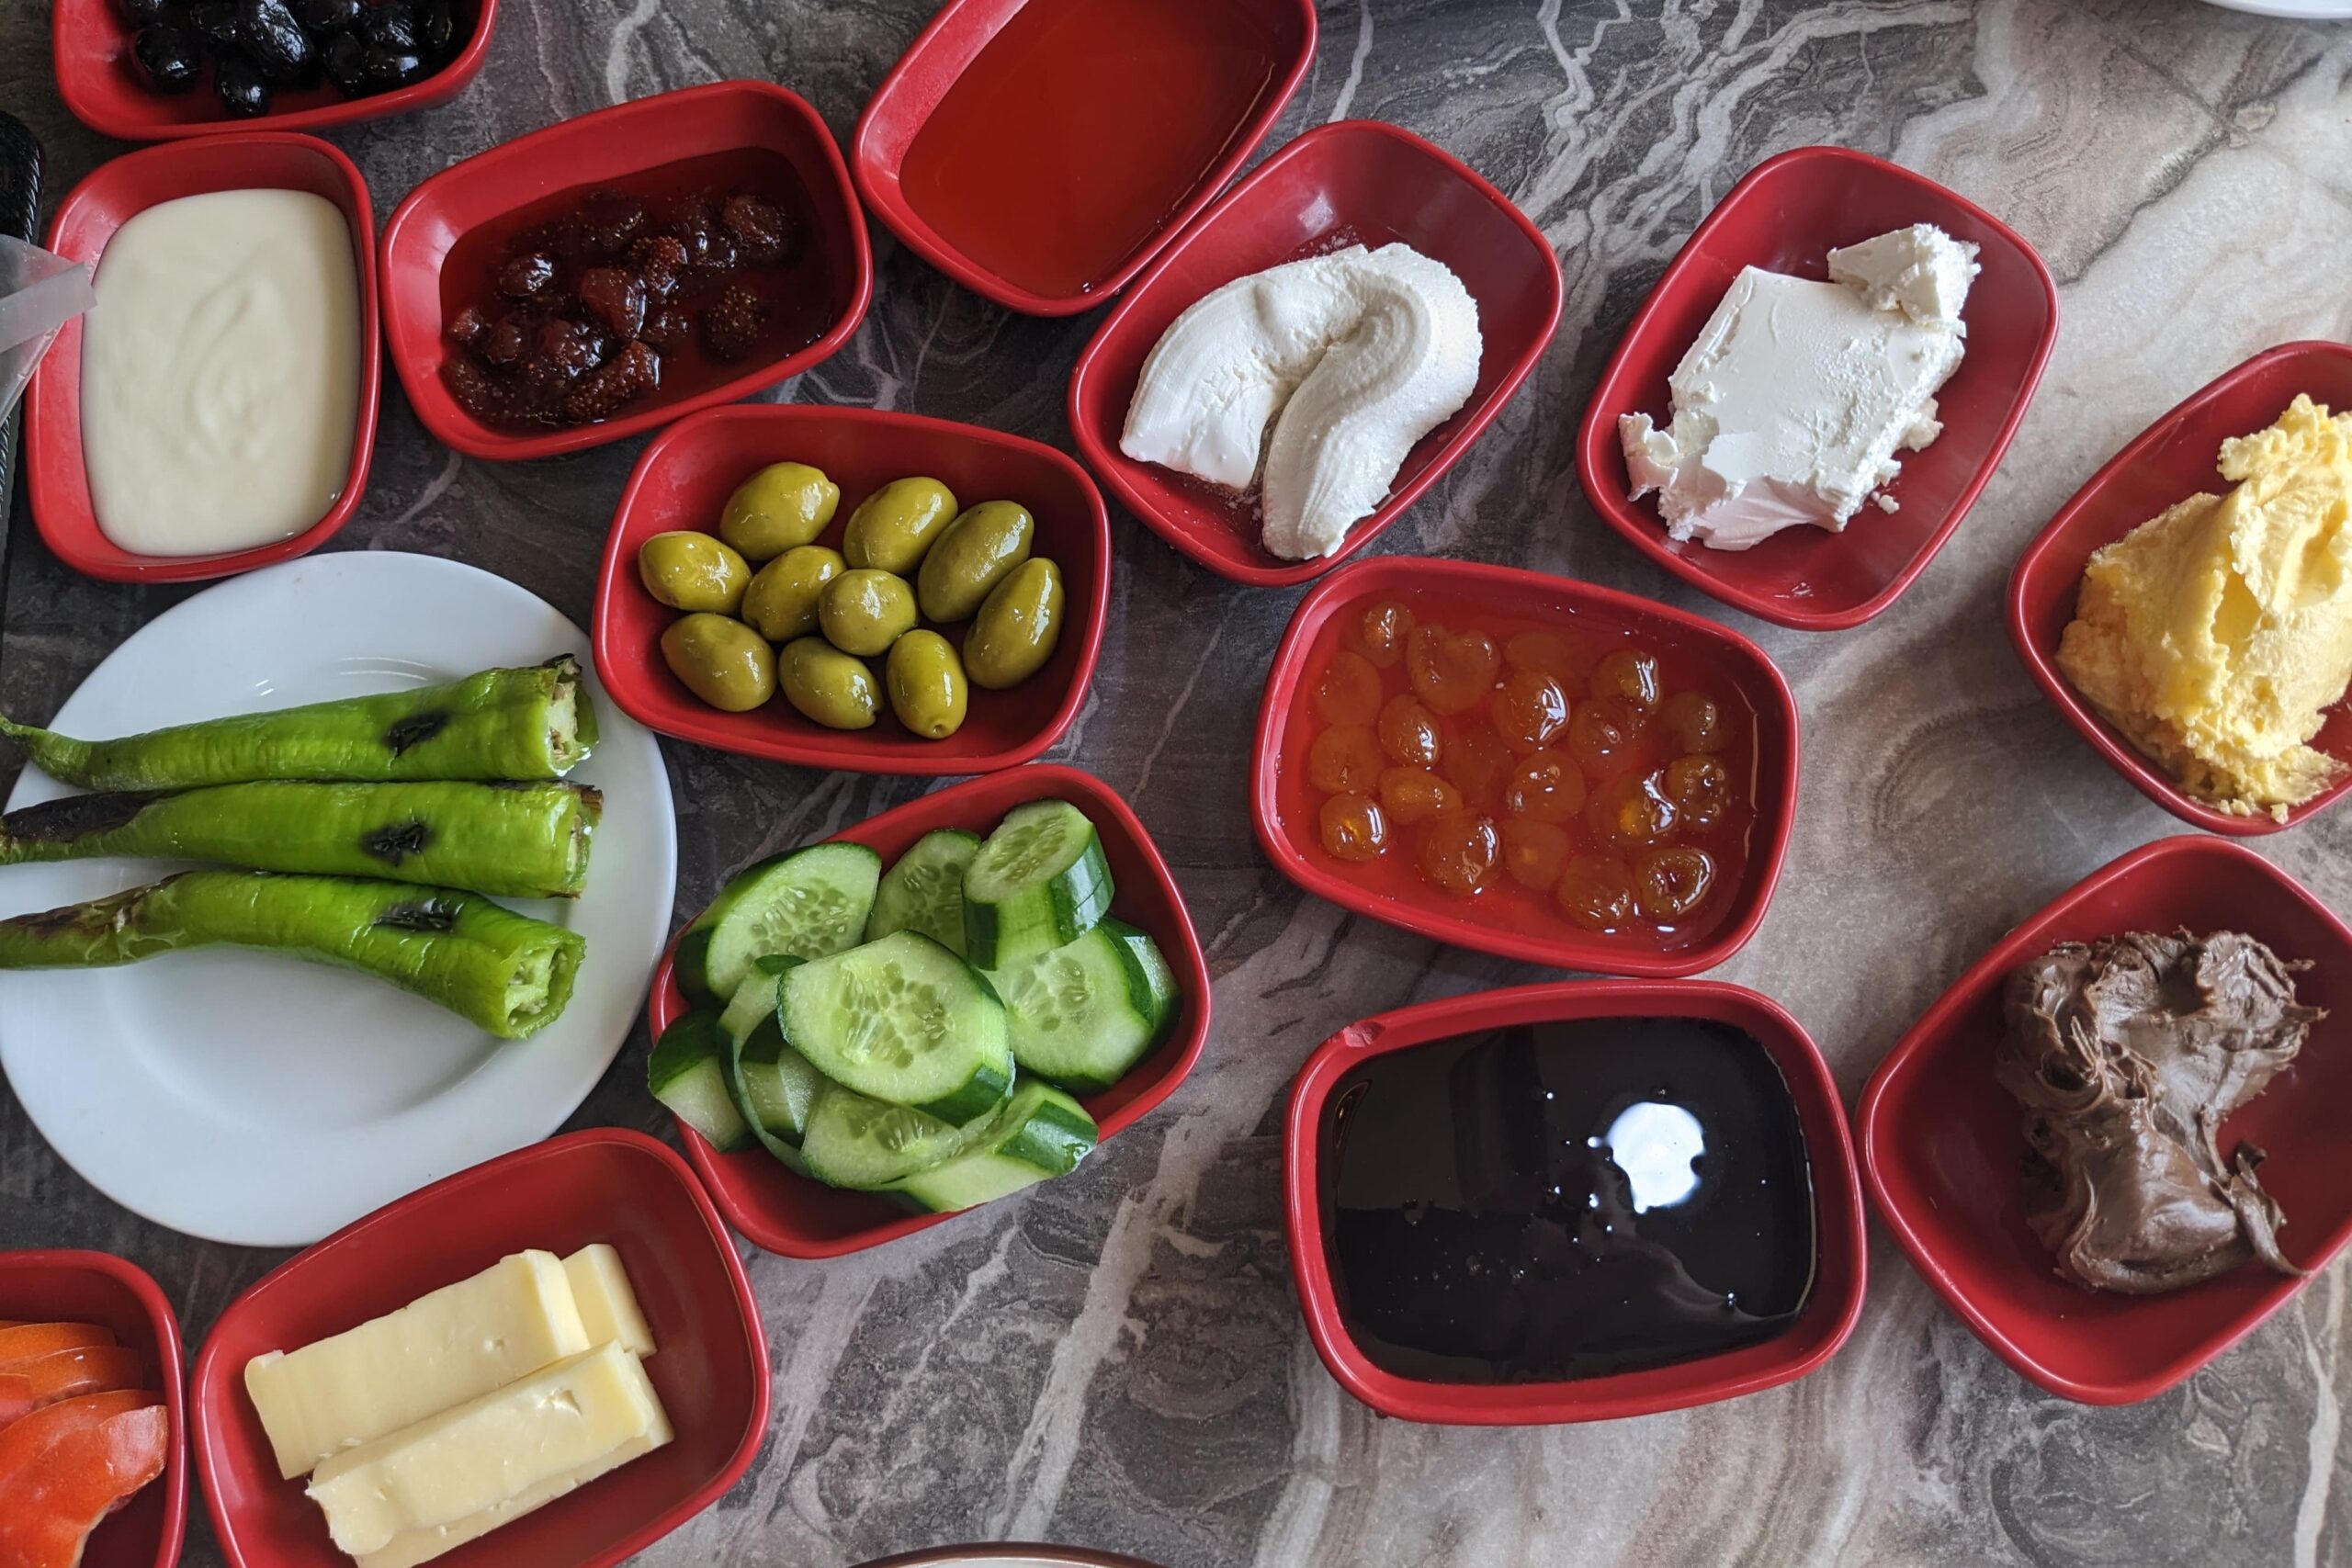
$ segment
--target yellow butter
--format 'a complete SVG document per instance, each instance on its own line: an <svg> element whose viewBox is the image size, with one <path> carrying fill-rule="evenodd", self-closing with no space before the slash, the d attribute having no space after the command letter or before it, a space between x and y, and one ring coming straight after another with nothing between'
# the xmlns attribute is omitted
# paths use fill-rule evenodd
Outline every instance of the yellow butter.
<svg viewBox="0 0 2352 1568"><path fill-rule="evenodd" d="M564 1267L591 1345L614 1340L640 1358L655 1354L656 1347L617 1251L609 1244L596 1242L564 1258Z"/></svg>
<svg viewBox="0 0 2352 1568"><path fill-rule="evenodd" d="M598 1460L525 1491L513 1499L481 1511L455 1524L405 1531L392 1538L385 1547L357 1558L358 1568L412 1568L487 1534L564 1495L672 1440L666 1421L655 1432L624 1442Z"/></svg>

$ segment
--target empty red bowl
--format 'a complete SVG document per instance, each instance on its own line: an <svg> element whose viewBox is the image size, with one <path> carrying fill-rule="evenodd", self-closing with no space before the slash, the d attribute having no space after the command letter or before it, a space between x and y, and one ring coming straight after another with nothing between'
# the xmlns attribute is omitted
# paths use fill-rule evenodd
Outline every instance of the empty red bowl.
<svg viewBox="0 0 2352 1568"><path fill-rule="evenodd" d="M2166 1295L2132 1296L2083 1289L2065 1280L2023 1217L2019 1170L2027 1150L2018 1107L1994 1079L1993 1056L2004 1032L2000 994L2013 970L2058 944L2140 931L2245 931L2285 958L2313 961L2296 981L2299 997L2329 1010L2292 1065L2223 1128L2222 1147L2248 1139L2269 1152L2261 1179L2290 1217L2280 1241L2294 1261L2319 1271L2352 1239L2352 1168L2342 1159L2344 1112L2352 1087L2352 931L2315 897L2258 855L2225 840L2186 835L2146 845L2095 873L2011 932L1958 979L1889 1054L1867 1084L1857 1110L1858 1145L1872 1201L1913 1264L1988 1347L2032 1382L2086 1404L2122 1404L2151 1397L2181 1382L2255 1327L2306 1283L2255 1265Z"/></svg>
<svg viewBox="0 0 2352 1568"><path fill-rule="evenodd" d="M1482 563L1391 555L1356 563L1323 580L1301 600L1271 667L1262 698L1252 763L1251 808L1259 843L1273 864L1307 891L1391 925L1454 945L1563 968L1649 976L1687 976L1723 963L1747 942L1770 904L1792 829L1798 776L1799 719L1792 694L1769 657L1751 641L1705 618L1582 581ZM1321 795L1307 778L1306 755L1321 722L1311 708L1317 682L1357 614L1390 598L1408 605L1460 605L1458 627L1520 619L1634 637L1661 659L1669 678L1685 670L1750 728L1751 739L1723 753L1736 781L1745 777L1753 818L1737 884L1703 905L1693 925L1676 932L1592 933L1575 927L1554 908L1548 894L1522 889L1499 875L1473 898L1458 897L1430 885L1395 852L1372 865L1343 865L1323 850L1317 824Z"/></svg>
<svg viewBox="0 0 2352 1568"><path fill-rule="evenodd" d="M1081 455L1122 502L1176 548L1225 577L1262 587L1309 581L1365 546L1447 471L1514 395L1550 340L1562 305L1561 273L1549 242L1501 193L1446 152L1392 124L1345 120L1307 132L1272 156L1177 241L1106 318L1075 366L1069 391L1069 415ZM1374 248L1400 241L1451 267L1476 301L1484 344L1479 377L1468 403L1412 448L1380 508L1352 526L1340 550L1317 560L1285 562L1264 549L1255 502L1121 453L1119 442L1145 359L1182 311L1218 287L1276 265L1357 243Z"/></svg>
<svg viewBox="0 0 2352 1568"><path fill-rule="evenodd" d="M161 1396L171 1425L169 1458L162 1474L92 1532L83 1561L84 1568L171 1568L180 1558L187 1517L189 1466L182 1345L177 1320L167 1299L150 1275L122 1258L94 1251L50 1250L0 1253L0 1320L88 1322L112 1328L119 1343L139 1351L153 1392Z"/></svg>
<svg viewBox="0 0 2352 1568"><path fill-rule="evenodd" d="M455 97L481 70L496 17L497 0L455 0L455 12L465 39L447 64L415 85L364 97L347 99L329 86L273 90L271 112L253 118L231 118L212 88L209 71L193 90L175 95L157 94L143 84L130 52L138 29L124 20L114 0L54 0L52 7L52 63L59 94L71 112L92 130L124 141L153 141L241 131L253 126L290 131L348 124L438 105Z"/></svg>
<svg viewBox="0 0 2352 1568"><path fill-rule="evenodd" d="M439 1181L365 1217L281 1265L236 1299L217 1322L197 1361L192 1406L206 1501L231 1568L348 1568L300 1480L284 1481L243 1382L246 1361L266 1350L293 1348L346 1330L528 1247L568 1253L598 1241L616 1247L657 1345L645 1365L675 1432L673 1442L435 1561L458 1568L527 1562L547 1568L603 1568L644 1549L719 1497L751 1465L767 1424L771 1378L758 1310L733 1245L692 1172L675 1153L643 1134L606 1127L571 1134L521 1149Z"/></svg>
<svg viewBox="0 0 2352 1568"><path fill-rule="evenodd" d="M1791 1382L1817 1369L1844 1343L1860 1313L1866 1275L1862 1202L1844 1110L1835 1083L1815 1043L1792 1017L1770 999L1743 987L1713 982L1611 980L1559 982L1479 993L1419 1004L1364 1020L1329 1038L1307 1058L1291 1094L1283 1149L1289 1259L1310 1336L1331 1375L1351 1395L1384 1415L1421 1422L1487 1426L1573 1423L1646 1415L1724 1400ZM1375 1365L1353 1341L1339 1304L1324 1214L1319 1158L1325 1106L1343 1076L1368 1057L1468 1033L1549 1021L1619 1018L1696 1018L1733 1025L1756 1038L1776 1064L1797 1106L1812 1175L1817 1257L1812 1292L1796 1320L1770 1341L1681 1363L1585 1379L1524 1383L1444 1383L1398 1376Z"/></svg>
<svg viewBox="0 0 2352 1568"><path fill-rule="evenodd" d="M456 164L419 184L395 210L382 231L383 318L393 367L421 421L438 440L467 455L503 461L575 452L650 431L692 412L743 398L824 361L844 344L865 315L871 295L873 267L864 219L830 129L807 101L780 86L755 81L727 81L663 93L563 120ZM745 160L782 159L805 187L817 253L824 256L829 326L815 341L783 355L752 362L724 382L686 390L658 389L607 421L577 426L511 429L487 425L460 408L447 389L442 369L453 351L445 325L470 299L454 297L466 279L445 276L445 262L469 234L562 192L589 190L683 162L734 154Z"/></svg>
<svg viewBox="0 0 2352 1568"><path fill-rule="evenodd" d="M1164 861L1132 809L1104 783L1075 768L1041 764L986 775L937 791L862 822L833 838L872 847L888 863L933 829L960 828L985 836L1012 807L1044 798L1061 798L1078 807L1095 824L1116 888L1110 913L1149 934L1170 964L1182 998L1169 1038L1112 1089L1083 1101L1106 1140L1146 1115L1173 1092L1192 1069L1204 1044L1211 1013L1211 990L1204 956L1185 906ZM740 1233L769 1251L805 1259L834 1257L872 1247L940 1223L949 1215L912 1215L882 1196L835 1189L792 1173L762 1149L721 1154L682 1122L680 1136L722 1213ZM649 1009L651 1032L657 1037L687 1010L666 953L653 979Z"/></svg>
<svg viewBox="0 0 2352 1568"><path fill-rule="evenodd" d="M2028 242L1989 213L1921 175L1849 149L1818 146L1796 149L1761 163L1733 187L1674 258L1633 321L1591 397L1577 444L1577 468L1586 494L1608 524L1668 570L1723 601L1773 623L1805 630L1849 629L1886 610L1919 575L1960 524L1993 473L2024 414L2057 337L2057 293L2048 270ZM1745 265L1819 279L1826 277L1827 251L1922 220L1978 246L1980 270L1963 311L1968 329L1966 357L1936 399L1944 432L1926 451L1902 455L1900 476L1883 491L1901 504L1892 515L1868 506L1838 535L1806 525L1787 529L1744 553L1670 541L1651 497L1634 502L1619 434L1620 416L1645 412L1663 428L1670 412L1668 378Z"/></svg>
<svg viewBox="0 0 2352 1568"><path fill-rule="evenodd" d="M593 639L598 671L616 704L652 729L724 750L836 770L910 775L962 775L1008 767L1034 759L1059 737L1077 714L1096 662L1106 615L1111 558L1105 505L1086 472L1066 456L1034 441L975 426L865 409L757 405L715 410L681 423L646 446L624 491L606 542L596 597ZM815 465L842 487L842 503L822 542L837 547L855 502L891 479L915 475L939 479L967 506L989 499L1010 499L1028 507L1035 521L1035 555L1055 559L1063 573L1066 621L1055 652L1035 676L1006 691L972 690L965 725L944 740L920 739L886 712L866 730L833 730L808 721L779 695L756 711L728 714L700 702L671 672L659 648L660 636L680 615L652 598L639 580L636 556L645 538L672 529L715 533L726 501L736 486L762 467L787 459Z"/></svg>
<svg viewBox="0 0 2352 1568"><path fill-rule="evenodd" d="M46 246L58 254L96 266L113 234L138 211L181 197L232 189L282 188L311 192L335 203L350 225L360 303L359 394L350 469L336 502L314 525L290 537L246 550L173 557L137 555L117 547L101 533L94 512L83 450L81 426L83 322L78 318L61 330L27 391L26 474L35 522L44 542L60 559L85 575L111 581L176 581L223 577L306 554L334 536L356 512L364 493L374 446L381 375L373 211L368 190L356 166L338 149L314 137L275 131L239 131L135 151L103 164L68 193L51 221Z"/></svg>
<svg viewBox="0 0 2352 1568"><path fill-rule="evenodd" d="M2012 570L2007 601L2010 634L2020 659L2053 705L2143 794L2189 823L2225 835L2261 835L2300 823L2352 792L2352 773L2278 820L2267 815L2233 815L2187 793L2174 777L2095 710L2057 668L2056 654L2065 627L2075 616L2080 582L2090 555L2194 493L2228 491L2216 468L2222 441L2269 426L2300 392L2339 412L2352 410L2352 346L2330 342L2301 342L2267 349L2195 392L2144 430L2092 477L2026 549ZM2311 745L2339 761L2352 765L2352 705L2338 703Z"/></svg>
<svg viewBox="0 0 2352 1568"><path fill-rule="evenodd" d="M1116 58L1152 58L1175 47L1174 29L1208 30L1195 40L1203 55L1182 62L1165 55L1170 69L1261 78L1256 96L1238 110L1229 134L1153 227L1089 282L1074 287L1046 280L1060 268L1043 253L1055 242L1069 243L1068 226L1044 222L990 238L996 265L978 258L934 225L904 182L909 152L952 87L1030 0L952 0L925 27L869 100L854 134L852 159L858 186L873 213L915 253L970 289L1024 314L1059 318L1096 308L1126 285L1223 187L1268 132L1313 62L1317 24L1313 0L1220 0L1188 13L1170 4L1102 8L1102 17L1125 22L1135 36L1122 46L1096 37L1032 40L1039 50L1117 50ZM1121 102L1102 60L1072 59L1065 91L1052 107L1068 141L1091 147L1094 161L1133 169L1183 155L1180 130L1148 107ZM1017 131L1004 132L1003 179L1025 187L1007 209L1006 222L1030 224L1075 184L1092 184L1087 168L1053 161L1079 156L1065 146L1023 147ZM1067 32L1079 19L1066 17L1057 31Z"/></svg>

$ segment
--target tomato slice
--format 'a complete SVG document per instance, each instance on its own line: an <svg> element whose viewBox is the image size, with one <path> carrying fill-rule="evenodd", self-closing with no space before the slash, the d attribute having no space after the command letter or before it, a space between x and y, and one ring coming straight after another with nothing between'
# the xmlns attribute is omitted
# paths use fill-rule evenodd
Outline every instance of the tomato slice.
<svg viewBox="0 0 2352 1568"><path fill-rule="evenodd" d="M85 1323L28 1323L0 1330L0 1371L19 1371L18 1362L68 1349L92 1346L111 1346L118 1342L113 1331L102 1325Z"/></svg>
<svg viewBox="0 0 2352 1568"><path fill-rule="evenodd" d="M4 1490L20 1474L36 1466L47 1450L71 1434L96 1427L116 1416L156 1403L154 1394L130 1390L100 1393L66 1399L35 1411L0 1431L0 1490ZM0 1553L0 1563L10 1561Z"/></svg>
<svg viewBox="0 0 2352 1568"><path fill-rule="evenodd" d="M0 1428L34 1411L62 1400L97 1393L139 1388L142 1375L141 1358L137 1350L121 1346L94 1346L63 1350L19 1362L12 1372L0 1373Z"/></svg>
<svg viewBox="0 0 2352 1568"><path fill-rule="evenodd" d="M168 1413L159 1405L120 1411L63 1432L29 1462L0 1479L0 1561L17 1568L77 1568L88 1536L105 1517L160 1474L166 1461L170 1433Z"/></svg>

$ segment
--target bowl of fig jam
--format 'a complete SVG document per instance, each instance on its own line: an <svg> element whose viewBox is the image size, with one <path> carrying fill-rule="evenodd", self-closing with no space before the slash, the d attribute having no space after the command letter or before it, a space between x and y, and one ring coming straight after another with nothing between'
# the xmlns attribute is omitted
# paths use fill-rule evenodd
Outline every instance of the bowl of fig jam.
<svg viewBox="0 0 2352 1568"><path fill-rule="evenodd" d="M821 118L798 96L769 84L734 80L666 93L565 120L455 164L417 186L385 225L381 243L384 322L393 365L418 418L445 444L474 457L514 460L571 452L646 432L700 409L742 398L817 364L840 348L862 319L872 293L872 262L865 224L838 149Z"/></svg>
<svg viewBox="0 0 2352 1568"><path fill-rule="evenodd" d="M1801 1025L1769 998L1737 987L1707 982L1579 981L1521 987L1417 1005L1350 1025L1312 1054L1292 1091L1285 1137L1285 1178L1291 1263L1310 1334L1329 1371L1350 1393L1385 1416L1439 1424L1533 1425L1618 1418L1712 1403L1785 1383L1816 1370L1844 1343L1860 1313L1866 1276L1861 1197L1845 1114L1829 1071Z"/></svg>

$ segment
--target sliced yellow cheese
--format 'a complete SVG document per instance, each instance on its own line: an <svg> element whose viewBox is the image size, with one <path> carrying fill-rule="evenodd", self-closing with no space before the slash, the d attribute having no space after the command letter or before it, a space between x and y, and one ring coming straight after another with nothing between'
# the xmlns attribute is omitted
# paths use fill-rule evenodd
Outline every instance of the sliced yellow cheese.
<svg viewBox="0 0 2352 1568"><path fill-rule="evenodd" d="M307 1491L324 1511L335 1547L356 1558L383 1551L401 1536L459 1525L478 1515L536 1495L550 1483L589 1468L625 1446L648 1438L668 1441L667 1418L639 1359L616 1343L611 1342L328 1461L314 1473Z"/></svg>
<svg viewBox="0 0 2352 1568"><path fill-rule="evenodd" d="M591 1347L565 1267L553 1253L533 1250L509 1256L481 1273L429 1293L403 1308L289 1353L272 1350L247 1362L244 1380L285 1479L301 1475L326 1459L470 1400Z"/></svg>
<svg viewBox="0 0 2352 1568"><path fill-rule="evenodd" d="M592 1244L564 1259L564 1266L591 1345L614 1340L640 1358L654 1355L656 1347L617 1250L607 1243Z"/></svg>

